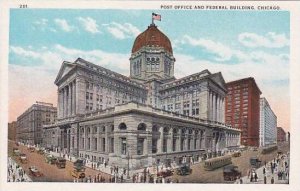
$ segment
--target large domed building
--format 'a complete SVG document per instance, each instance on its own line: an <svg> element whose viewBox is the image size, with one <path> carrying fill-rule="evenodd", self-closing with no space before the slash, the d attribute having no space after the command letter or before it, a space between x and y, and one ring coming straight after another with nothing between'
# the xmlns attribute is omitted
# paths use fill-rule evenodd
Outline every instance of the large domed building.
<svg viewBox="0 0 300 191"><path fill-rule="evenodd" d="M238 148L240 143L240 131L224 124L224 101L226 92L225 83L221 73L211 73L206 70L178 79L174 77L175 60L170 39L152 23L147 29L136 37L132 47L130 61L130 76L128 77L79 58L74 62L63 62L55 81L58 88L58 118L55 124L44 126L44 147L52 147L61 152L94 162L106 163L110 165L115 165L132 170L154 165L163 165L179 164L192 161L196 162L219 155L227 149Z"/></svg>
<svg viewBox="0 0 300 191"><path fill-rule="evenodd" d="M140 81L146 81L152 79L158 79L162 81L170 80L174 79L174 65L175 59L173 56L173 52L171 43L168 37L160 31L156 25L151 24L146 30L137 36L134 42L132 49L132 53L130 59L130 77L136 79Z"/></svg>

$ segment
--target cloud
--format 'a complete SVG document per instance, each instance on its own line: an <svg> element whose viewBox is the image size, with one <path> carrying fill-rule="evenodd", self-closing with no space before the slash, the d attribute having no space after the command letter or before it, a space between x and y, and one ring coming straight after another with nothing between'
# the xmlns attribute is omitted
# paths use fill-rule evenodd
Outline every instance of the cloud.
<svg viewBox="0 0 300 191"><path fill-rule="evenodd" d="M31 63L30 65L25 65L22 63L18 63L18 59L14 59L14 63L9 63L9 121L16 120L16 118L36 101L41 101L53 103L55 106L57 101L57 86L53 83L56 77L63 61L74 61L79 57L87 60L95 64L100 65L113 71L118 72L124 75L129 75L129 61L128 63L129 54L110 53L100 50L83 50L68 48L58 44L50 47L33 47L32 50L19 46L11 46L10 49L11 55L15 57L20 58L21 62L25 59Z"/></svg>
<svg viewBox="0 0 300 191"><path fill-rule="evenodd" d="M253 52L249 54L250 60L245 61L229 65L227 63L210 61L202 59L198 59L190 55L180 54L175 55L176 59L175 68L175 74L177 78L180 78L194 73L197 71L201 71L207 69L212 73L221 72L226 82L228 82L249 77L254 77L255 80L262 92L262 97L266 97L270 104L272 109L276 114L278 118L278 126L282 126L288 129L290 128L289 114L290 114L289 74L289 59L287 55L283 54L275 55L259 51L257 52ZM279 82L287 82L285 83L277 83Z"/></svg>
<svg viewBox="0 0 300 191"><path fill-rule="evenodd" d="M105 24L101 25L106 27L106 28L115 38L120 39L124 39L128 38L135 37L139 34L140 34L140 30L132 24L128 23L121 24L116 22L113 22L109 24Z"/></svg>
<svg viewBox="0 0 300 191"><path fill-rule="evenodd" d="M58 25L61 29L62 30L66 32L70 32L75 28L71 26L70 26L66 20L64 19L62 19L56 18L54 21L56 25Z"/></svg>
<svg viewBox="0 0 300 191"><path fill-rule="evenodd" d="M15 54L21 56L32 58L36 59L39 58L40 58L40 54L36 52L29 50L26 49L21 47L15 46L10 46L10 51ZM31 49L31 46L27 47L30 49Z"/></svg>
<svg viewBox="0 0 300 191"><path fill-rule="evenodd" d="M214 59L217 61L224 61L229 60L232 58L233 54L233 52L230 47L226 46L219 42L217 42L207 39L201 38L197 39L192 37L188 35L184 35L182 39L176 41L177 43L175 44L187 44L196 47L198 47L216 55L218 56Z"/></svg>
<svg viewBox="0 0 300 191"><path fill-rule="evenodd" d="M285 34L277 34L273 32L270 32L265 35L266 36L261 36L257 34L253 33L243 33L239 34L238 39L241 44L247 47L254 48L260 47L271 48L282 48L288 46L289 46L290 42L288 38L287 38Z"/></svg>
<svg viewBox="0 0 300 191"><path fill-rule="evenodd" d="M47 29L46 28L48 24L48 19L42 18L40 19L39 19L33 22L34 26L32 27L35 29L39 29L43 31Z"/></svg>
<svg viewBox="0 0 300 191"><path fill-rule="evenodd" d="M87 32L89 32L93 34L100 33L99 27L95 20L89 17L84 18L82 17L78 17L77 19L81 24Z"/></svg>

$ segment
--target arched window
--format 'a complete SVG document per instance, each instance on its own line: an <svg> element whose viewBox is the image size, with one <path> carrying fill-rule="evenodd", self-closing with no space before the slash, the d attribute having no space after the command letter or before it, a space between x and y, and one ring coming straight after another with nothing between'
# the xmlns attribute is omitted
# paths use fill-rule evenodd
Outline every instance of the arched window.
<svg viewBox="0 0 300 191"><path fill-rule="evenodd" d="M104 133L106 131L106 127L104 126L102 126L102 132Z"/></svg>
<svg viewBox="0 0 300 191"><path fill-rule="evenodd" d="M164 127L163 131L164 133L168 133L169 132L169 128L168 127Z"/></svg>
<svg viewBox="0 0 300 191"><path fill-rule="evenodd" d="M142 131L146 131L146 124L144 123L140 123L137 128L137 130Z"/></svg>
<svg viewBox="0 0 300 191"><path fill-rule="evenodd" d="M126 130L127 128L126 124L125 123L121 123L120 125L119 123L119 129L122 130Z"/></svg>
<svg viewBox="0 0 300 191"><path fill-rule="evenodd" d="M89 135L90 131L90 127L87 128L87 132Z"/></svg>

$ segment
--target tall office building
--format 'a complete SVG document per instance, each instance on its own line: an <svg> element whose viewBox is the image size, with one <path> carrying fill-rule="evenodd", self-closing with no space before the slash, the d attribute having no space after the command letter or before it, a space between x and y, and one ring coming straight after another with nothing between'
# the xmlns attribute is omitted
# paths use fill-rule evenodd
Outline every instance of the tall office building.
<svg viewBox="0 0 300 191"><path fill-rule="evenodd" d="M57 116L57 111L56 107L53 107L53 104L41 102L36 102L22 114L17 118L17 133L16 137L18 141L28 144L41 144L43 140L42 141L43 137L42 126L44 125L51 124L55 123Z"/></svg>
<svg viewBox="0 0 300 191"><path fill-rule="evenodd" d="M241 130L241 144L247 146L259 146L259 137L260 103L259 101L261 92L256 83L253 77L238 80L226 83L227 89L228 91L226 97L225 112L226 120L225 118L226 124L232 125L235 128Z"/></svg>
<svg viewBox="0 0 300 191"><path fill-rule="evenodd" d="M260 98L260 146L265 146L272 145L277 143L277 117L273 111L272 110L270 105L266 99L267 98Z"/></svg>

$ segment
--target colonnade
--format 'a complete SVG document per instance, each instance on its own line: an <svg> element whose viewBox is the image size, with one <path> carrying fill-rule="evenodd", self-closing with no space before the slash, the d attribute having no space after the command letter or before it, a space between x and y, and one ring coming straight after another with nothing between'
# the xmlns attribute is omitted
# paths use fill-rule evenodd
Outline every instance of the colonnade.
<svg viewBox="0 0 300 191"><path fill-rule="evenodd" d="M225 98L216 93L212 91L209 91L209 104L208 102L209 108L209 118L211 121L215 121L223 123L225 122Z"/></svg>
<svg viewBox="0 0 300 191"><path fill-rule="evenodd" d="M74 80L67 85L62 88L61 87L58 91L58 114L59 118L63 118L75 115L76 113L76 81Z"/></svg>

